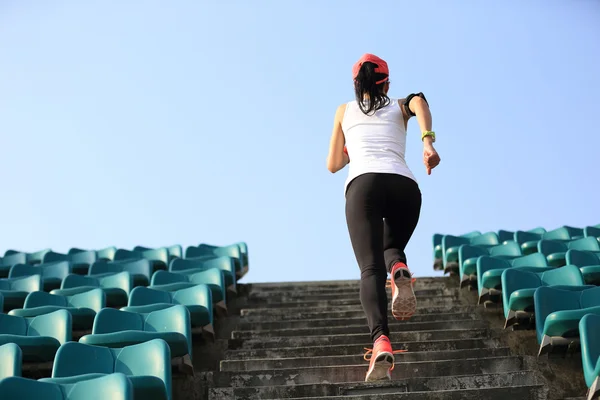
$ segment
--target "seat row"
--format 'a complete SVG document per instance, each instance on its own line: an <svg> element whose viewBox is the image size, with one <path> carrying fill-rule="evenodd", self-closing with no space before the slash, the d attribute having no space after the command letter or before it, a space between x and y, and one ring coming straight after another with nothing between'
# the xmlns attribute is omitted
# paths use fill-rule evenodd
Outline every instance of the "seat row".
<svg viewBox="0 0 600 400"><path fill-rule="evenodd" d="M539 347L538 356L561 350L581 350L584 378L589 389L588 399L600 396L599 378L600 368L600 286L600 230L598 225L580 229L565 226L548 232L539 227L537 232L515 231L511 240L507 231L490 232L456 240L460 236L446 236L441 239L434 237L434 254L438 263L445 261L445 271L458 275L462 288L476 288L480 304L489 306L495 303L503 307L505 319L505 328L520 329L535 329ZM498 244L502 232L505 240Z"/></svg>
<svg viewBox="0 0 600 400"><path fill-rule="evenodd" d="M76 272L74 266L85 264L74 256L62 261L47 257L52 252L24 254L8 252L3 259L25 254L25 263L12 264L8 269L8 278L0 279L0 306L7 314L0 313L0 398L20 393L19 398L27 398L27 392L33 396L41 390L57 393L57 399L77 399L90 397L69 397L73 392L84 396L90 385L111 386L123 398L171 399L171 366L176 365L182 373L193 374L192 335L199 334L209 340L214 339L213 319L217 316L227 314L227 298L236 293L237 282L248 270L247 247L235 244L230 246L188 247L185 259L172 251L166 263L161 264L149 252L157 249L135 249L129 257L118 259L118 250L111 254L107 250L95 251L95 261ZM52 378L36 380L21 377L22 366L52 363ZM158 378L165 390L155 390Z"/></svg>

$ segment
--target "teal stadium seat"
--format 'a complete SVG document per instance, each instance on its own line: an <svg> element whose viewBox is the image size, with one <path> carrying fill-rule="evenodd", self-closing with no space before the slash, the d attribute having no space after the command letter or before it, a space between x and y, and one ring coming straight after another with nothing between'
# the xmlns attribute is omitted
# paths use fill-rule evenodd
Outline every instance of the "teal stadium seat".
<svg viewBox="0 0 600 400"><path fill-rule="evenodd" d="M233 258L235 266L235 276L237 280L246 274L243 262L244 262L240 248L237 244L219 247L205 244L202 244L196 247L192 245L186 249L185 258L214 258L224 256Z"/></svg>
<svg viewBox="0 0 600 400"><path fill-rule="evenodd" d="M172 259L179 258L183 258L183 251L181 245L172 245L174 246L170 246L166 247L169 263ZM142 246L135 246L133 250L133 251L140 252L152 250L154 250L153 248Z"/></svg>
<svg viewBox="0 0 600 400"><path fill-rule="evenodd" d="M504 270L510 268L530 268L534 271L543 271L552 269L548 267L546 257L542 254L538 253L534 253L529 255L519 257L512 259L505 259L488 256L482 256L477 259L477 276L479 300L479 304L489 300L491 296L497 296L501 294L502 290L502 282L501 278Z"/></svg>
<svg viewBox="0 0 600 400"><path fill-rule="evenodd" d="M547 354L555 346L563 346L579 341L579 323L582 317L587 314L595 314L600 315L600 287L593 287L579 291L565 290L557 286L539 287L534 294L535 307L536 329L537 338L540 345L539 355Z"/></svg>
<svg viewBox="0 0 600 400"><path fill-rule="evenodd" d="M172 307L174 305L181 305L186 306L190 314L191 325L194 329L193 332L207 333L214 338L213 317L213 308L211 291L207 284L197 284L190 287L170 292L157 290L152 288L142 287L135 287L130 294L128 306L120 309L126 311L140 313L148 313L154 311Z"/></svg>
<svg viewBox="0 0 600 400"><path fill-rule="evenodd" d="M504 312L506 320L505 328L514 324L519 320L525 318L531 318L534 314L535 307L534 298L534 294L536 289L542 286L550 286L559 285L576 290L581 290L584 285L583 277L580 270L576 266L568 265L563 267L545 271L536 272L529 270L521 270L517 268L510 268L503 271L501 279L502 285L502 293Z"/></svg>
<svg viewBox="0 0 600 400"><path fill-rule="evenodd" d="M178 304L171 307L147 313L137 313L109 308L104 308L96 315L93 326L92 334L83 336L78 341L85 344L115 348L119 348L142 343L152 339L163 339L168 343L171 351L171 357L181 359L183 365L189 373L193 373L191 324L189 310L184 306Z"/></svg>
<svg viewBox="0 0 600 400"><path fill-rule="evenodd" d="M577 239L570 241L563 241L563 242L552 240L547 240L545 239L538 242L538 251L546 256L549 265L557 267L562 266L566 264L566 253L569 249L598 252L600 251L600 244L594 237L588 237L586 238Z"/></svg>
<svg viewBox="0 0 600 400"><path fill-rule="evenodd" d="M43 263L47 263L61 261L67 261L71 263L71 272L76 274L87 275L90 266L98 260L97 253L94 251L80 251L69 254L64 254L53 252L49 252L44 255Z"/></svg>
<svg viewBox="0 0 600 400"><path fill-rule="evenodd" d="M25 277L38 274L41 275L42 285L42 290L49 292L54 289L61 287L62 282L71 271L71 264L67 261L60 261L56 262L39 264L35 266L31 265L19 264L13 266L9 273L9 278Z"/></svg>
<svg viewBox="0 0 600 400"><path fill-rule="evenodd" d="M24 308L11 310L8 314L29 318L50 313L62 309L68 311L72 317L72 329L76 331L81 330L91 330L96 313L106 306L106 295L102 289L96 288L82 293L66 296L51 294L39 291L30 293L25 300Z"/></svg>
<svg viewBox="0 0 600 400"><path fill-rule="evenodd" d="M547 232L539 231L515 231L515 240L521 247L523 254L526 255L533 253L538 252L538 242L543 239L547 240L562 241L570 241L579 237L578 235L573 236L574 233L583 233L576 230L578 229L564 226Z"/></svg>
<svg viewBox="0 0 600 400"><path fill-rule="evenodd" d="M224 273L224 278L227 289L233 293L236 293L237 289L237 284L235 264L233 257L223 256L214 258L214 256L209 256L209 258L198 258L176 259L171 262L169 266L169 272L188 275L192 275L215 268L221 269Z"/></svg>
<svg viewBox="0 0 600 400"><path fill-rule="evenodd" d="M52 371L52 377L40 379L40 381L64 384L70 384L93 379L115 373L122 373L128 376L133 385L134 399L153 400L172 400L171 356L170 349L167 343L161 339L153 339L146 342L121 348L109 348L101 346L96 346L75 342L70 342L62 345L56 354Z"/></svg>
<svg viewBox="0 0 600 400"><path fill-rule="evenodd" d="M566 264L575 265L580 268L585 280L586 284L595 285L600 285L600 252L583 251L571 249L566 252Z"/></svg>
<svg viewBox="0 0 600 400"><path fill-rule="evenodd" d="M21 376L22 372L22 352L20 348L17 344L13 343L7 343L0 346L0 380L7 377L16 376Z"/></svg>
<svg viewBox="0 0 600 400"><path fill-rule="evenodd" d="M433 242L433 252L434 264L433 266L434 270L443 270L442 247L442 242L443 234L435 233L432 238Z"/></svg>
<svg viewBox="0 0 600 400"><path fill-rule="evenodd" d="M70 313L65 310L58 310L51 313L31 318L27 318L4 314L0 314L0 345L11 343L17 344L22 350L24 362L45 362L52 361L56 352L61 344L65 343L71 340L72 321Z"/></svg>
<svg viewBox="0 0 600 400"><path fill-rule="evenodd" d="M109 275L105 275L98 277L84 276L73 274L68 275L64 280L61 289L55 289L50 293L65 296L69 296L85 292L96 288L100 288L106 293L106 305L109 307L121 307L127 305L129 293L131 292L133 284L131 275L126 271Z"/></svg>
<svg viewBox="0 0 600 400"><path fill-rule="evenodd" d="M22 308L26 297L29 293L41 290L42 282L40 275L30 275L32 276L13 278L6 278L0 279L0 293L3 297L4 301L4 311L7 312L15 308Z"/></svg>
<svg viewBox="0 0 600 400"><path fill-rule="evenodd" d="M226 294L225 272L218 268L213 268L191 274L185 274L163 271L158 271L153 274L150 288L157 290L172 292L178 290L191 287L198 284L204 284L208 285L211 291L213 304L216 311L223 316L227 315Z"/></svg>
<svg viewBox="0 0 600 400"><path fill-rule="evenodd" d="M446 235L442 238L442 255L444 270L444 274L449 273L453 274L459 272L458 257L459 249L461 245L465 245L478 246L483 248L488 247L495 246L500 244L497 232L489 232L481 234L475 234L479 232L473 232L471 233L460 236Z"/></svg>
<svg viewBox="0 0 600 400"><path fill-rule="evenodd" d="M514 233L515 232L501 229L497 232L498 234L499 240L501 244L502 244L508 241L513 241L514 239Z"/></svg>
<svg viewBox="0 0 600 400"><path fill-rule="evenodd" d="M481 247L470 245L460 245L458 251L458 258L460 285L461 287L465 287L472 281L477 281L476 272L477 274L477 261L480 256L489 256L502 259L513 259L522 256L520 247L515 241L510 241L503 244L485 247Z"/></svg>
<svg viewBox="0 0 600 400"><path fill-rule="evenodd" d="M60 384L51 382L47 382L19 377L11 377L0 380L0 399L39 400L134 400L133 387L132 383L128 377L121 373L114 373L109 375L99 377L94 379L68 384Z"/></svg>
<svg viewBox="0 0 600 400"><path fill-rule="evenodd" d="M169 260L168 250L165 248L160 248L156 249L153 249L141 251L136 251L121 249L116 251L114 261L146 259L150 262L152 268L152 272L159 270L166 270L168 266Z"/></svg>
<svg viewBox="0 0 600 400"><path fill-rule="evenodd" d="M0 259L0 278L4 278L8 277L11 267L17 264L27 264L27 257L25 253L12 253L14 254L9 254Z"/></svg>
<svg viewBox="0 0 600 400"><path fill-rule="evenodd" d="M600 316L593 314L588 314L583 317L579 323L582 362L583 366L584 376L587 385L589 389L588 392L587 400L596 399L600 397L600 335L597 333L600 332Z"/></svg>
<svg viewBox="0 0 600 400"><path fill-rule="evenodd" d="M127 259L110 262L104 261L104 260L93 263L89 269L89 276L98 277L107 276L126 271L132 276L134 287L139 286L147 286L149 285L153 270L151 263L148 259L141 258L139 259Z"/></svg>

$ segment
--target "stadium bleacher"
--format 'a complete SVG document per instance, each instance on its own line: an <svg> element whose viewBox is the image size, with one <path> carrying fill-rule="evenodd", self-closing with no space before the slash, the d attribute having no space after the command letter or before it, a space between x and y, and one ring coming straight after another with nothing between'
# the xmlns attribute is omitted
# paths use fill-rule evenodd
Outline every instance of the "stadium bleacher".
<svg viewBox="0 0 600 400"><path fill-rule="evenodd" d="M488 307L502 307L505 320L504 329L535 330L538 346L538 357L554 353L571 354L581 351L581 379L585 379L588 400L600 398L600 253L600 225L581 227L563 226L548 231L542 227L526 231L469 232L461 235L446 235L438 233L433 236L433 246L434 270L443 270L445 275L458 276L461 288L477 290L480 305Z"/></svg>
<svg viewBox="0 0 600 400"><path fill-rule="evenodd" d="M188 247L184 253L180 245L158 248L138 246L130 250L111 247L98 250L71 249L65 254L46 249L30 253L8 249L0 260L0 399L69 399L144 399L173 400L172 374L194 375L193 341L215 341L214 323L216 318L227 317L227 301L236 296L238 282L249 270L247 244L241 242L225 246L203 244Z"/></svg>

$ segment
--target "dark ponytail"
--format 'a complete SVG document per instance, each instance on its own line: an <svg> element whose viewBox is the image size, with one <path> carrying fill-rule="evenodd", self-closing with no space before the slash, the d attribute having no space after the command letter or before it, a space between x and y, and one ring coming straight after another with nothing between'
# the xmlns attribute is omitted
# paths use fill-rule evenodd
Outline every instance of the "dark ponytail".
<svg viewBox="0 0 600 400"><path fill-rule="evenodd" d="M357 76L354 82L355 86L355 93L356 99L361 110L364 114L369 115L386 106L391 102L384 90L385 85L389 82L387 80L378 84L377 83L387 78L387 74L377 73L375 71L376 65L370 62L364 62L361 67Z"/></svg>

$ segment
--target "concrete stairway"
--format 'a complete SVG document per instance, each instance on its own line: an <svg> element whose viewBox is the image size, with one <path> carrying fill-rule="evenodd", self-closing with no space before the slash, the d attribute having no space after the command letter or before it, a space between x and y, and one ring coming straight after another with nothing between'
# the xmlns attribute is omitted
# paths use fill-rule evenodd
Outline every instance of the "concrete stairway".
<svg viewBox="0 0 600 400"><path fill-rule="evenodd" d="M395 349L405 349L409 352L397 355L392 381L380 383L364 383L368 362L363 360L364 348L372 346L358 294L358 281L285 283L247 285L247 296L241 300L240 316L231 334L218 371L207 373L208 399L335 399L464 400L477 399L498 400L513 399L518 400L560 398L550 396L548 381L540 371L535 357L515 353L502 337L501 325L492 324L468 296L462 295L454 278L419 278L415 285L418 302L418 313L408 322L399 322L390 317L391 339Z"/></svg>

